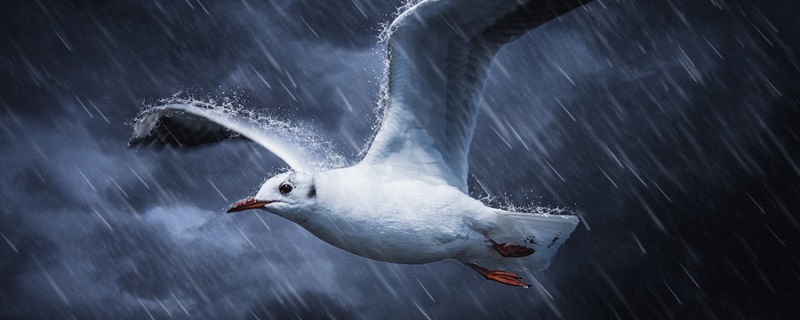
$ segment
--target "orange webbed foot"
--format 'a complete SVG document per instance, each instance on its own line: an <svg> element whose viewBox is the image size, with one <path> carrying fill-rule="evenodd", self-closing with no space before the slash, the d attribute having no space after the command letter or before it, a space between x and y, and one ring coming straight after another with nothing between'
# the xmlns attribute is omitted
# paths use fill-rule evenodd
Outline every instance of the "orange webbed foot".
<svg viewBox="0 0 800 320"><path fill-rule="evenodd" d="M505 271L499 270L489 270L472 263L466 263L469 267L478 272L488 280L495 281L504 284L517 287L528 288L529 284L520 280L521 277L513 273Z"/></svg>
<svg viewBox="0 0 800 320"><path fill-rule="evenodd" d="M502 243L498 244L493 240L490 239L492 246L501 256L506 257L524 257L532 254L536 251L534 249L523 246L517 245L506 245L506 243Z"/></svg>

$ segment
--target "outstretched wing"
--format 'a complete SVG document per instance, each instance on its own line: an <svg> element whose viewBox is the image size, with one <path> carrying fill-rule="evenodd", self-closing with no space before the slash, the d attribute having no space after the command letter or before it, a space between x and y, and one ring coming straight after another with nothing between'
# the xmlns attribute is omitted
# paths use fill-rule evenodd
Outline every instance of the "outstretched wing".
<svg viewBox="0 0 800 320"><path fill-rule="evenodd" d="M497 51L505 44L529 31L592 0L431 0L418 3L397 17L387 30L389 69L386 107L381 126L363 162L367 164L392 165L393 171L413 175L425 174L438 177L461 190L466 190L467 157L488 69Z"/></svg>
<svg viewBox="0 0 800 320"><path fill-rule="evenodd" d="M309 139L310 135L301 135L298 130L282 122L255 116L248 117L230 110L201 107L185 104L169 104L148 109L139 114L133 124L133 135L128 145L132 146L151 142L188 147L232 139L249 139L267 149L287 163L292 169L300 171L316 171L323 168L330 163L331 151L317 146L307 145L317 143Z"/></svg>

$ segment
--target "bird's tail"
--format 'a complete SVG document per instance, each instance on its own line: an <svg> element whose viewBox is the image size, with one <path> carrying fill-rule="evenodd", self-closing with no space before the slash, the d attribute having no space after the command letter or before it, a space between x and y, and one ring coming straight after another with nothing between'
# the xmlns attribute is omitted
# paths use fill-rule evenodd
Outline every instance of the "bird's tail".
<svg viewBox="0 0 800 320"><path fill-rule="evenodd" d="M560 215L536 213L522 213L497 210L499 217L497 226L486 234L488 238L499 244L505 243L510 246L523 246L534 250L530 255L519 257L502 257L496 254L492 259L503 264L513 264L531 270L543 270L549 266L551 258L555 255L559 248L569 237L580 221L576 215Z"/></svg>

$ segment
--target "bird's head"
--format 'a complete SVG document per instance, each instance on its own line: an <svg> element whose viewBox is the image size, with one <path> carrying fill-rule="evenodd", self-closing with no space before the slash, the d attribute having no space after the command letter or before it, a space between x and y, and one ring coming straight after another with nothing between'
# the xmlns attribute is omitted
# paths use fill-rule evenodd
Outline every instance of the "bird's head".
<svg viewBox="0 0 800 320"><path fill-rule="evenodd" d="M244 199L236 203L227 211L228 213L241 211L251 209L262 209L296 222L305 222L313 208L316 198L316 188L313 174L304 172L298 172L290 171L273 177L269 179L264 183L255 197Z"/></svg>

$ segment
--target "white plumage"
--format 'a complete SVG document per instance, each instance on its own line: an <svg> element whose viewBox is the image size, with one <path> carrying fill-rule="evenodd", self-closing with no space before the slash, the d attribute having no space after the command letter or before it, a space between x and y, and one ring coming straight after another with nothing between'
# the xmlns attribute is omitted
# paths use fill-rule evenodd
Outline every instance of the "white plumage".
<svg viewBox="0 0 800 320"><path fill-rule="evenodd" d="M190 145L240 136L257 142L287 162L295 170L269 179L255 197L236 203L229 212L251 209L262 209L296 222L326 242L350 252L376 260L399 263L425 263L446 259L458 259L488 279L515 286L528 286L515 274L504 270L514 265L540 271L548 266L552 257L578 224L576 216L508 212L488 207L467 195L467 158L488 68L497 51L504 45L534 28L579 6L586 1L572 0L525 1L515 0L427 0L414 4L396 18L387 31L389 68L385 111L379 130L363 160L352 167L318 171L325 155L303 146L298 140L240 116L188 105L176 104L153 108L140 114L134 126L133 144L148 141ZM491 270L480 267L488 263L503 269Z"/></svg>

